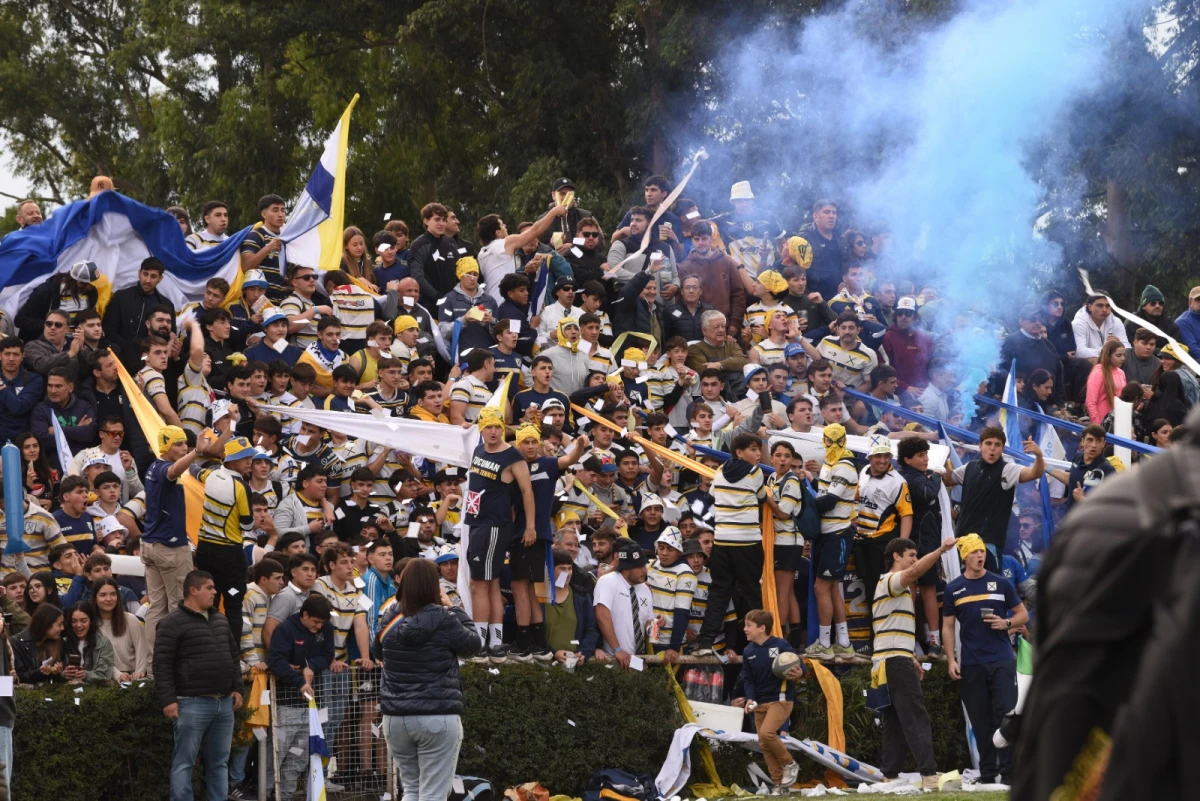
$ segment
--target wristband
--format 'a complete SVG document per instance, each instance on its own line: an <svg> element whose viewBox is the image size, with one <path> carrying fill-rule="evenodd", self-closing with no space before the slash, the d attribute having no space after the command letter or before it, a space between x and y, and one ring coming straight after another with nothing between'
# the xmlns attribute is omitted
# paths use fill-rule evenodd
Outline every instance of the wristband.
<svg viewBox="0 0 1200 801"><path fill-rule="evenodd" d="M615 649L613 653L614 655L623 651L624 649L621 647L619 647Z"/></svg>

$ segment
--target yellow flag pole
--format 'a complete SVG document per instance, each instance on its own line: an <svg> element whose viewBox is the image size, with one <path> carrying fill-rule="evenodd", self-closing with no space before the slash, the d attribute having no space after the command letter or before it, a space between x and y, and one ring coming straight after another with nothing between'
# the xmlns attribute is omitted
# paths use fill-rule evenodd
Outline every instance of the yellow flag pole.
<svg viewBox="0 0 1200 801"><path fill-rule="evenodd" d="M652 442L639 435L630 433L629 437L649 451L678 465L693 471L710 479L715 477L716 471L688 457ZM611 421L584 407L572 403L572 409L596 423L612 429L616 432L625 435L626 431Z"/></svg>

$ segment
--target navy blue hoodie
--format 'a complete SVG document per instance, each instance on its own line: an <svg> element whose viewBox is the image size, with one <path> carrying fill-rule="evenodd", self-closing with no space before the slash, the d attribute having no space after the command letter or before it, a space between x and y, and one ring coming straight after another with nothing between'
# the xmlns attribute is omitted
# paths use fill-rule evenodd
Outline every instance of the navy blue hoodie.
<svg viewBox="0 0 1200 801"><path fill-rule="evenodd" d="M772 671L774 659L784 651L795 652L794 648L784 639L772 636L759 645L752 643L747 644L743 653L743 666L742 675L745 698L760 703L794 700L795 690L794 682L776 677Z"/></svg>
<svg viewBox="0 0 1200 801"><path fill-rule="evenodd" d="M317 676L328 669L334 658L334 633L332 623L327 621L319 632L313 634L301 622L301 613L296 613L283 622L272 635L268 655L268 666L281 685L297 690L306 683L302 672L295 669L291 665L307 666ZM307 706L307 701L297 691L277 693L278 704L288 706Z"/></svg>

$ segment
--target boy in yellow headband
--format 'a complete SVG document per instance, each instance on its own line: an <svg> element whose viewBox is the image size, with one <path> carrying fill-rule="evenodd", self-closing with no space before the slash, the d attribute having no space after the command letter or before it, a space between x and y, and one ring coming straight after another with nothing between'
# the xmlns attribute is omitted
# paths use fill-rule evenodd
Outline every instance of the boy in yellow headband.
<svg viewBox="0 0 1200 801"><path fill-rule="evenodd" d="M811 556L815 577L814 582L819 624L819 640L809 645L804 654L819 659L852 656L854 652L850 644L842 588L847 562L856 531L859 474L851 453L846 446L847 436L844 426L836 423L824 426L823 437L826 456L819 475L816 508L821 516L820 534L812 541ZM831 644L831 631L836 627L836 643Z"/></svg>
<svg viewBox="0 0 1200 801"><path fill-rule="evenodd" d="M455 272L458 282L446 295L436 300L439 330L446 343L453 346L455 325L459 322L458 351L452 354L458 363L458 353L468 349L490 347L495 343L491 331L496 318L497 306L495 299L483 291L480 281L480 267L473 257L465 256L455 262Z"/></svg>
<svg viewBox="0 0 1200 801"><path fill-rule="evenodd" d="M768 311L779 311L784 313L786 321L798 320L794 311L782 303L781 298L788 294L788 284L781 274L773 270L768 270L759 274L755 280L753 293L760 300L746 308L743 335L749 330L751 344L756 344L766 337L766 326Z"/></svg>
<svg viewBox="0 0 1200 801"><path fill-rule="evenodd" d="M543 448L541 428L535 424L526 424L518 427L515 438L516 446L528 469L534 502L532 506L517 505L513 531L522 531L532 524L536 532L536 538L532 543L522 540L510 544L509 562L516 621L515 647L510 656L519 661L551 661L554 655L547 642L542 608L537 597L536 584L546 581L548 576L553 574L553 564L549 562L554 530L551 517L559 478L570 466L583 457L590 444L586 435L578 436L569 454L562 457L546 456Z"/></svg>
<svg viewBox="0 0 1200 801"><path fill-rule="evenodd" d="M985 567L986 549L984 541L978 534L970 533L958 539L957 547L963 562L963 573L948 583L944 591L942 634L951 679L960 679L960 696L975 731L979 754L981 781L999 781L1011 772L1011 748L996 749L992 738L1005 713L1017 706L1016 655L1009 640L1010 632L1028 622L1028 614L1013 584L1001 574L987 571ZM957 635L961 642L961 655L955 657L956 620L958 624Z"/></svg>
<svg viewBox="0 0 1200 801"><path fill-rule="evenodd" d="M488 407L481 410L476 422L481 435L481 441L474 451L469 471L464 506L468 536L466 554L470 572L470 587L474 624L486 648L484 657L495 663L505 662L510 651L503 641L504 602L500 590L499 576L515 533L524 547L533 546L538 540L533 518L527 519L523 528L514 527L512 483L516 483L521 495L520 508L535 509L535 503L529 469L519 450L505 442L505 422L499 410Z"/></svg>

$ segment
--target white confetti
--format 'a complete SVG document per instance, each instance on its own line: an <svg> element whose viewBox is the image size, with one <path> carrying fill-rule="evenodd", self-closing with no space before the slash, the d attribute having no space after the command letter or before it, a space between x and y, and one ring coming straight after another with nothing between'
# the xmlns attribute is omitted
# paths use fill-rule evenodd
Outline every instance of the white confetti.
<svg viewBox="0 0 1200 801"><path fill-rule="evenodd" d="M381 735L381 726L376 724L371 724L372 733L375 738L379 738Z"/></svg>
<svg viewBox="0 0 1200 801"><path fill-rule="evenodd" d="M576 723L573 720L567 719L567 723L572 727L576 727Z"/></svg>
<svg viewBox="0 0 1200 801"><path fill-rule="evenodd" d="M573 246L570 251L574 255L578 258L583 257L584 253L579 247Z"/></svg>
<svg viewBox="0 0 1200 801"><path fill-rule="evenodd" d="M81 687L77 687L73 692L77 694L81 694L84 690L85 689Z"/></svg>
<svg viewBox="0 0 1200 801"><path fill-rule="evenodd" d="M694 210L685 214L685 218L690 219L695 219L700 217L700 212ZM697 801L703 801L702 799Z"/></svg>
<svg viewBox="0 0 1200 801"><path fill-rule="evenodd" d="M318 708L318 719L320 723L324 724L328 723L328 708Z"/></svg>
<svg viewBox="0 0 1200 801"><path fill-rule="evenodd" d="M494 668L490 668L489 667L488 672L494 675L499 675L500 673L499 669Z"/></svg>
<svg viewBox="0 0 1200 801"><path fill-rule="evenodd" d="M271 694L269 689L261 691L259 706L271 706Z"/></svg>
<svg viewBox="0 0 1200 801"><path fill-rule="evenodd" d="M290 753L296 756L305 756L306 752L298 747L292 747L288 749Z"/></svg>
<svg viewBox="0 0 1200 801"><path fill-rule="evenodd" d="M231 596L235 596L239 594L239 592L236 588L232 587L230 587L227 592Z"/></svg>
<svg viewBox="0 0 1200 801"><path fill-rule="evenodd" d="M76 706L80 706L81 704L81 699L77 697L73 700Z"/></svg>

